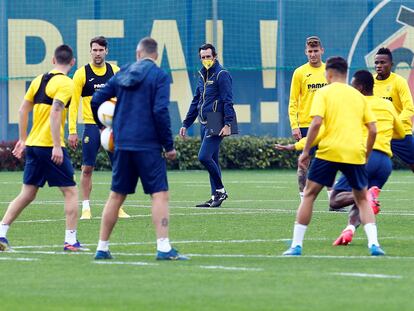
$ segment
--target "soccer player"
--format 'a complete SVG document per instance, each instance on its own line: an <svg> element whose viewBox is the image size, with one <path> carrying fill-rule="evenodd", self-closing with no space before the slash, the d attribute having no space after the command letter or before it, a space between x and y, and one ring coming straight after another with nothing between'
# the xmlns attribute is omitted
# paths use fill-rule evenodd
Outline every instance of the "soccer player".
<svg viewBox="0 0 414 311"><path fill-rule="evenodd" d="M405 132L403 124L399 119L396 110L390 101L373 95L374 79L370 72L364 70L360 70L355 73L352 80L352 85L366 97L377 120L377 134L374 146L366 167L368 175L369 198L374 214L379 212L380 205L378 200L378 196L382 188L391 174L392 168L392 164L391 159L392 155L391 146L391 138L401 139L405 137ZM348 225L343 231L339 237L335 240L334 245L346 245L351 242L355 231L360 223L359 211L354 201L352 194L352 190L345 175L341 177L335 185L330 200L330 204L332 208L340 208L346 206L352 205L349 215Z"/></svg>
<svg viewBox="0 0 414 311"><path fill-rule="evenodd" d="M166 164L161 153L164 148L166 159L173 160L177 156L174 148L168 107L170 100L170 81L168 75L154 63L158 56L158 44L154 39L147 37L140 41L136 49L137 62L125 67L116 75L110 79L104 87L94 94L92 101L92 107L96 123L100 124L97 115L98 108L101 103L113 97L117 96L117 105L113 119L114 147L115 145L111 191L103 211L101 225L100 236L95 259L112 259L109 249L109 238L117 220L118 211L128 194L134 193L139 177L145 193L150 194L152 198L152 217L157 237L157 251L156 260L184 260L188 258L179 254L170 244L168 236L169 226L169 211L168 204L169 200Z"/></svg>
<svg viewBox="0 0 414 311"><path fill-rule="evenodd" d="M190 106L187 114L179 131L179 135L183 138L185 138L187 130L194 122L197 117L201 124L200 129L201 140L202 140L198 156L199 160L207 170L210 178L211 192L211 198L203 203L196 205L196 207L216 208L221 206L222 202L228 198L222 179L221 171L219 163L219 157L220 145L224 137L231 134L231 124L235 115L232 98L232 79L228 71L223 68L218 61L215 47L210 44L203 44L199 49L199 56L203 67L199 72L199 77L195 95ZM207 128L207 113L217 111L224 113L224 125L218 136L209 135Z"/></svg>
<svg viewBox="0 0 414 311"><path fill-rule="evenodd" d="M310 113L311 105L316 91L327 84L325 76L325 65L322 61L322 57L324 50L320 39L314 35L306 39L305 48L305 54L308 59L307 63L299 67L294 71L291 83L289 105L289 118L293 136L297 142L303 137L307 136L308 129L312 120ZM303 192L306 180L307 168L303 169L298 166L297 174L300 198L303 199ZM313 154L315 149L311 149Z"/></svg>
<svg viewBox="0 0 414 311"><path fill-rule="evenodd" d="M75 73L73 78L75 87L74 92L69 110L69 134L68 141L70 146L74 149L77 147L78 138L77 131L77 126L78 110L80 102L80 98L82 98L82 114L84 125L84 130L82 140L82 168L80 181L80 185L82 196L82 212L81 219L91 219L90 196L92 189L92 175L100 145L100 131L93 118L90 104L92 96L96 90L104 86L107 81L119 70L118 66L105 62L106 55L108 54L108 43L105 37L99 36L91 39L90 44L90 51L92 62L78 69ZM119 211L119 217L126 218L131 217L121 208ZM108 154L112 163L112 153Z"/></svg>
<svg viewBox="0 0 414 311"><path fill-rule="evenodd" d="M66 150L64 140L64 131L66 112L73 93L73 81L67 75L75 62L72 49L66 45L62 45L55 48L53 62L54 68L49 72L38 76L32 81L19 110L19 139L12 152L14 156L20 159L26 154L22 188L20 193L9 205L0 225L0 250L6 250L10 247L6 236L9 228L19 215L36 197L39 187L43 187L47 180L50 187L58 187L63 194L64 200L64 208L66 216L66 230L64 244L64 251L76 251L85 250L77 240L77 215L78 193L74 177L74 172L71 160ZM33 121L31 131L27 137L27 130L30 111L33 111Z"/></svg>
<svg viewBox="0 0 414 311"><path fill-rule="evenodd" d="M393 154L397 156L410 167L410 168L414 173L414 142L412 133L412 129L414 117L414 110L412 96L407 81L402 77L392 72L393 60L391 51L387 48L380 48L374 58L376 74L374 76L374 95L390 100L393 104L399 116L399 119L403 122L406 135L403 139L393 139L391 142L391 147Z"/></svg>
<svg viewBox="0 0 414 311"><path fill-rule="evenodd" d="M310 114L313 118L308 132L306 144L302 153L299 158L299 164L303 169L309 165L310 159L309 152L323 122L324 131L318 144L318 149L309 171L304 192L304 198L298 208L291 247L282 254L290 256L301 255L304 236L311 219L314 202L323 186L332 186L337 172L340 171L347 177L360 213L361 220L368 238L368 245L371 255L376 256L385 254L379 245L377 237L377 228L375 222L375 217L367 199L367 172L365 166L366 160L371 152L375 139L376 133L375 118L364 96L355 89L346 84L346 80L348 65L342 57L330 57L326 63L326 77L329 85L317 91L312 104ZM368 128L368 138L364 141L364 127Z"/></svg>

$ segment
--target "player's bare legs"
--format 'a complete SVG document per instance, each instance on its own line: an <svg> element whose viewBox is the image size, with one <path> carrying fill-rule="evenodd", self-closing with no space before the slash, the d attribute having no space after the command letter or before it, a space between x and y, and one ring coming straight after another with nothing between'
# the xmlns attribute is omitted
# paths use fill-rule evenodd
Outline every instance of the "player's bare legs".
<svg viewBox="0 0 414 311"><path fill-rule="evenodd" d="M108 241L112 231L118 219L118 215L119 209L125 200L126 199L126 195L111 191L103 211L102 216L100 231L100 241Z"/></svg>
<svg viewBox="0 0 414 311"><path fill-rule="evenodd" d="M69 187L61 187L59 188L62 192L64 196L64 204L66 219L66 229L69 230L76 230L77 226L78 208L78 191L76 186L73 186Z"/></svg>
<svg viewBox="0 0 414 311"><path fill-rule="evenodd" d="M301 255L302 251L302 245L304 237L307 227L311 220L312 216L313 206L314 202L319 194L323 187L322 185L312 181L307 180L305 189L304 190L304 197L298 209L296 219L291 246L287 251L282 254L287 255Z"/></svg>
<svg viewBox="0 0 414 311"><path fill-rule="evenodd" d="M157 239L164 238L168 238L169 218L169 211L168 207L169 195L167 191L152 193L152 218L156 233Z"/></svg>
<svg viewBox="0 0 414 311"><path fill-rule="evenodd" d="M296 223L304 225L308 225L311 220L313 208L313 204L321 190L323 186L310 180L307 180L305 189L304 190L304 198L299 207L297 212Z"/></svg>
<svg viewBox="0 0 414 311"><path fill-rule="evenodd" d="M35 199L39 188L33 185L27 185L23 184L20 194L10 203L6 212L2 220L2 224L8 225L12 224L15 219L16 219L23 210L26 207Z"/></svg>
<svg viewBox="0 0 414 311"><path fill-rule="evenodd" d="M333 191L330 198L329 204L332 209L339 209L354 204L354 197L352 193L352 192L343 191L339 191L333 190Z"/></svg>

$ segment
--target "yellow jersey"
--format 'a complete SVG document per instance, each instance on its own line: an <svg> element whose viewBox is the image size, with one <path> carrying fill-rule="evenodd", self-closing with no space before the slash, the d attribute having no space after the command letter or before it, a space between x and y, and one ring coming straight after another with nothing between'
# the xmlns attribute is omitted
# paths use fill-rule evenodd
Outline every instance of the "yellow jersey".
<svg viewBox="0 0 414 311"><path fill-rule="evenodd" d="M94 92L105 85L105 84L115 73L119 71L119 67L109 63L105 63L105 66L99 67L94 66L92 62L76 70L73 79L75 86L71 104L69 110L69 134L77 134L77 122L80 99L82 96L82 117L84 124L96 124L93 117L90 103Z"/></svg>
<svg viewBox="0 0 414 311"><path fill-rule="evenodd" d="M26 93L24 99L33 103L33 116L32 127L26 142L27 147L28 146L53 147L53 141L50 126L50 114L53 100L60 100L66 107L70 102L73 92L73 81L68 76L57 70L51 70L49 74L37 76L31 83L29 88ZM64 138L64 129L66 117L66 109L64 109L62 113L62 118L61 122L60 135L61 146L65 147ZM51 78L47 82L44 77Z"/></svg>
<svg viewBox="0 0 414 311"><path fill-rule="evenodd" d="M399 119L396 111L391 102L382 98L375 96L366 96L371 109L377 120L376 124L377 130L376 139L373 148L374 150L378 150L385 153L390 157L392 157L391 144L391 138L403 139L405 135L403 124ZM295 150L303 150L306 143L306 136L294 144ZM324 126L321 127L317 137L312 144L312 147L318 145L324 131ZM365 143L367 139L367 131L365 127L364 132L364 139Z"/></svg>
<svg viewBox="0 0 414 311"><path fill-rule="evenodd" d="M289 117L292 130L298 128L309 127L312 120L310 113L311 106L315 92L327 84L325 76L325 66L324 62L320 67L312 67L308 62L295 70L293 74L290 91L289 108Z"/></svg>
<svg viewBox="0 0 414 311"><path fill-rule="evenodd" d="M404 78L397 74L391 73L387 79L383 80L376 80L377 74L374 75L374 95L390 100L393 104L399 116L399 119L403 122L406 135L407 134L412 134L412 123L411 119L414 114L414 109L412 96L407 82Z"/></svg>
<svg viewBox="0 0 414 311"><path fill-rule="evenodd" d="M377 134L373 149L381 151L385 153L390 157L392 157L391 144L391 138L403 139L405 136L405 132L403 123L399 120L398 115L392 103L388 100L375 96L366 96L367 99L370 105L371 109L375 116L377 120L376 124L377 130Z"/></svg>
<svg viewBox="0 0 414 311"><path fill-rule="evenodd" d="M352 87L344 83L335 82L317 91L313 101L310 113L311 117L319 116L323 118L324 130L320 139L315 157L327 161L361 165L366 163L366 141L364 133L365 124L377 121L370 108L367 99L358 91Z"/></svg>

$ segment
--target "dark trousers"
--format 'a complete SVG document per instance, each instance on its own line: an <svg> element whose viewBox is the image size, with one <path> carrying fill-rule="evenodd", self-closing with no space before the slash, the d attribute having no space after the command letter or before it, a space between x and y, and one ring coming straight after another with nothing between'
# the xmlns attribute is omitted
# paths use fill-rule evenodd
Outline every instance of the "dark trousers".
<svg viewBox="0 0 414 311"><path fill-rule="evenodd" d="M219 164L219 151L221 142L224 137L218 136L207 136L206 125L201 125L200 129L201 131L201 136L202 140L201 145L198 156L199 161L202 163L209 173L211 189L211 193L214 194L217 188L218 189L224 188L221 178L221 170Z"/></svg>

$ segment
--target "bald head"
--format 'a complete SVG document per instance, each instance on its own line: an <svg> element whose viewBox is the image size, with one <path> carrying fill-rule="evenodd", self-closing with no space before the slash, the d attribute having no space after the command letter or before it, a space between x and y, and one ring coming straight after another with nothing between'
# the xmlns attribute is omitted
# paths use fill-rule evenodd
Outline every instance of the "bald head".
<svg viewBox="0 0 414 311"><path fill-rule="evenodd" d="M157 41L152 38L148 37L145 37L139 41L136 51L137 59L150 58L154 60L156 60L158 56L158 46Z"/></svg>

